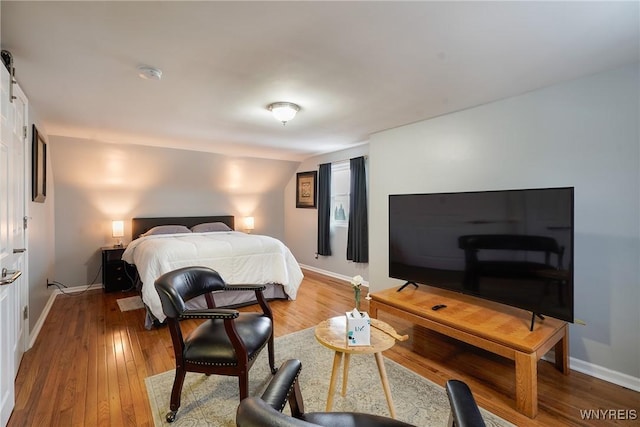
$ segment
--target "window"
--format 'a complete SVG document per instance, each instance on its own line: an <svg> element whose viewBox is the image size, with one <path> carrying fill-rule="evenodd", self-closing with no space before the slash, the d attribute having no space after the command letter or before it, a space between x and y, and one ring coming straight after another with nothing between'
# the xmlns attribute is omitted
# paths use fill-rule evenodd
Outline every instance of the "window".
<svg viewBox="0 0 640 427"><path fill-rule="evenodd" d="M332 164L331 193L331 226L344 227L348 227L349 211L350 179L350 165L349 161L344 161Z"/></svg>

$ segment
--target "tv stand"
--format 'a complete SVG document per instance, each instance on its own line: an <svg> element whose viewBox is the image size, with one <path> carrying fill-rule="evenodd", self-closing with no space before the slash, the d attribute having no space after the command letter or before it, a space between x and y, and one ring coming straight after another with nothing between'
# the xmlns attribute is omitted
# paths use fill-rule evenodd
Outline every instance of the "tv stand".
<svg viewBox="0 0 640 427"><path fill-rule="evenodd" d="M403 290L403 289L409 285L413 285L416 289L418 286L415 282L411 281L407 281L406 283L401 286L401 287L397 289L397 292L399 292Z"/></svg>
<svg viewBox="0 0 640 427"><path fill-rule="evenodd" d="M555 349L555 366L561 372L568 375L568 326L566 322L551 318L547 318L531 327L529 313L524 310L466 295L428 286L420 285L419 287L407 289L401 295L393 288L371 294L370 311L371 318L379 318L379 312L384 312L445 335L509 359L515 361L516 410L533 419L538 413L537 382L537 362L551 349ZM446 308L435 311L430 308L439 304L445 304Z"/></svg>

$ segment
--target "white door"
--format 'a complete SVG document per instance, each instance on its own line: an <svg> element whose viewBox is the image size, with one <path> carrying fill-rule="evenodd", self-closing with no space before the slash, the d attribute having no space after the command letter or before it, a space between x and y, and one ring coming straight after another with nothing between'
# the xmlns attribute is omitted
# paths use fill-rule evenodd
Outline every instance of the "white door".
<svg viewBox="0 0 640 427"><path fill-rule="evenodd" d="M28 295L28 271L26 251L28 240L26 234L27 202L30 198L27 186L27 175L31 170L27 147L27 98L16 83L12 92L14 98L10 109L13 113L13 119L11 123L11 138L13 145L13 191L14 211L11 222L12 250L14 261L13 270L21 271L21 275L15 283L18 292L16 309L18 314L16 327L15 366L14 378L17 374L22 356L28 347L29 342Z"/></svg>
<svg viewBox="0 0 640 427"><path fill-rule="evenodd" d="M0 279L0 426L6 425L14 405L14 380L27 342L28 328L26 321L28 294L28 282L22 273L26 268L26 240L24 227L25 207L25 197L26 157L24 126L26 122L26 99L16 85L11 89L9 75L5 67L0 63L0 268L1 272ZM12 91L16 98L11 102Z"/></svg>

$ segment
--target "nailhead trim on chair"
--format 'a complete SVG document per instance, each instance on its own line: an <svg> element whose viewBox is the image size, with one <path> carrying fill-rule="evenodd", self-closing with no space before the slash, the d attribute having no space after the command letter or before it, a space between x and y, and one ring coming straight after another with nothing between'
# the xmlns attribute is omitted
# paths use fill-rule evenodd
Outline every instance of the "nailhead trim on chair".
<svg viewBox="0 0 640 427"><path fill-rule="evenodd" d="M287 396L291 396L290 395L294 387L297 382L301 371L299 370L291 384L288 391ZM288 402L288 399L286 399L282 404L279 409L279 410L281 413Z"/></svg>
<svg viewBox="0 0 640 427"><path fill-rule="evenodd" d="M218 363L206 362L190 360L186 360L190 363L198 365L209 366L237 366L237 363Z"/></svg>
<svg viewBox="0 0 640 427"><path fill-rule="evenodd" d="M266 290L266 286L256 287L244 287L240 285L232 287L224 287L223 290L236 291L249 291L262 290L262 291Z"/></svg>
<svg viewBox="0 0 640 427"><path fill-rule="evenodd" d="M191 315L187 314L185 315L181 315L180 318L183 319L220 319L224 320L225 319L236 318L239 316L231 317L228 315Z"/></svg>
<svg viewBox="0 0 640 427"><path fill-rule="evenodd" d="M188 359L184 359L190 363L191 363L199 365L212 366L237 366L237 363L217 363L207 362L197 361ZM251 360L255 359L257 355L259 355L267 343L266 341L254 354L253 357L248 358Z"/></svg>
<svg viewBox="0 0 640 427"><path fill-rule="evenodd" d="M249 358L249 360L253 360L257 355L261 353L262 350L268 342L267 340L256 352L255 352L253 357Z"/></svg>

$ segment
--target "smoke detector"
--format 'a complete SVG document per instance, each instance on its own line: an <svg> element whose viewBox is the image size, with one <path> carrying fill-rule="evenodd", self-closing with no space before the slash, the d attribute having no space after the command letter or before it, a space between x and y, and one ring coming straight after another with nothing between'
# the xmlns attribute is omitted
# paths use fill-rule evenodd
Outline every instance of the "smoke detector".
<svg viewBox="0 0 640 427"><path fill-rule="evenodd" d="M162 74L162 70L154 67L146 66L138 66L138 76L143 79L150 80L161 80Z"/></svg>

